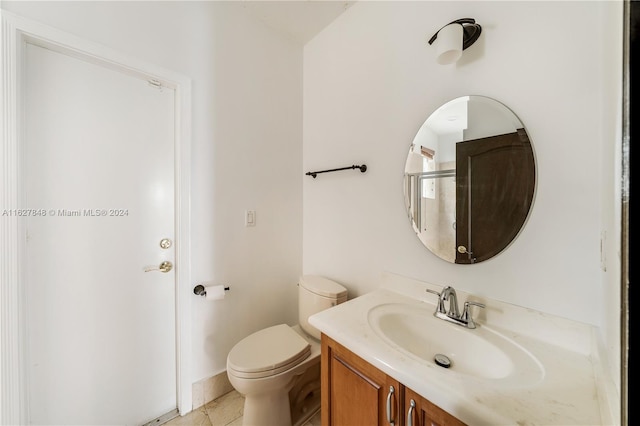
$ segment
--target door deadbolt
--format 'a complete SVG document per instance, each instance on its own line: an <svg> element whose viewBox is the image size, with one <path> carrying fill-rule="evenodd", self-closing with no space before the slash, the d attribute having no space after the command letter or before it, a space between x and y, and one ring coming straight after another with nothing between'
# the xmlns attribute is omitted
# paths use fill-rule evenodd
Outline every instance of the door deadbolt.
<svg viewBox="0 0 640 426"><path fill-rule="evenodd" d="M171 247L172 245L172 241L168 238L163 238L160 242L159 244L162 249L167 249Z"/></svg>

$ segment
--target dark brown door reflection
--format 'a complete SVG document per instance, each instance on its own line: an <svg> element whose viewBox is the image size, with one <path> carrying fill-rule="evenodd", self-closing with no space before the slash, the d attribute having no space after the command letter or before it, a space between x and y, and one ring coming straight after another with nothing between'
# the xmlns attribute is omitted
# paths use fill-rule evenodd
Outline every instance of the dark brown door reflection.
<svg viewBox="0 0 640 426"><path fill-rule="evenodd" d="M456 263L465 264L481 262L494 256L506 248L516 236L527 218L533 199L535 183L535 169L534 156L530 141L524 129L519 128L517 132L456 143L456 248Z"/></svg>

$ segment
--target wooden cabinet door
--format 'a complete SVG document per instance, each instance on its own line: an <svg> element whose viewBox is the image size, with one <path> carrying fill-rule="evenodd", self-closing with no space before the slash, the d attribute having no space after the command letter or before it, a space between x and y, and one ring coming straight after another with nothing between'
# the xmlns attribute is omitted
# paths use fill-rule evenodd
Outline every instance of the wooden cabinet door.
<svg viewBox="0 0 640 426"><path fill-rule="evenodd" d="M429 401L425 399L410 389L405 388L404 402L405 410L405 426L465 426L465 424Z"/></svg>
<svg viewBox="0 0 640 426"><path fill-rule="evenodd" d="M401 413L403 391L399 383L354 354L339 344L323 334L321 363L322 399L321 417L323 426L387 426L392 425L401 426ZM387 404L391 410L387 414ZM389 422L388 416L393 421Z"/></svg>

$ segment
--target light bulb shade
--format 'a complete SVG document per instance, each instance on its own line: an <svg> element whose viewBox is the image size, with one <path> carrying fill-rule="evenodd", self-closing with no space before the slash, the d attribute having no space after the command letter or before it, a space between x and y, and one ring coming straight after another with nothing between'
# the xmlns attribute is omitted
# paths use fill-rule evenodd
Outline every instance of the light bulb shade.
<svg viewBox="0 0 640 426"><path fill-rule="evenodd" d="M462 56L463 46L463 25L456 23L452 23L442 28L437 34L436 45L437 62L440 64L450 64L455 62Z"/></svg>

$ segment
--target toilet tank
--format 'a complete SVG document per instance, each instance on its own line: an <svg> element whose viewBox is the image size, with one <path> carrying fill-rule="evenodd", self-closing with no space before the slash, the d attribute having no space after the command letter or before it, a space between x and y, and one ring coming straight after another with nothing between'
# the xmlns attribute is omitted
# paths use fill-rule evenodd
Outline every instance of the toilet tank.
<svg viewBox="0 0 640 426"><path fill-rule="evenodd" d="M347 289L338 283L329 279L320 276L310 275L305 275L300 278L298 287L299 299L298 303L299 319L299 323L302 329L308 334L320 340L320 331L308 323L308 318L314 314L346 301L347 299Z"/></svg>

